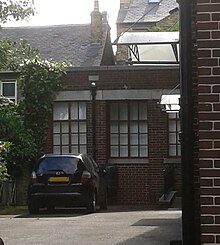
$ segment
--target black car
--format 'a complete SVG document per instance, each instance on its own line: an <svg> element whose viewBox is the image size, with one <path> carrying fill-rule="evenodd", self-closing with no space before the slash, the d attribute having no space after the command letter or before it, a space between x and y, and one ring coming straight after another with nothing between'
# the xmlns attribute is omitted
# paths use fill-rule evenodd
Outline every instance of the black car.
<svg viewBox="0 0 220 245"><path fill-rule="evenodd" d="M104 168L100 168L98 164L90 156L85 154L73 155L60 155L50 154L42 156L31 174L31 180L28 189L28 209L30 214L37 214L40 208L47 208L48 210L52 210L56 207L86 207L89 212L96 212L96 205L99 205L101 209L107 209L107 194Z"/></svg>

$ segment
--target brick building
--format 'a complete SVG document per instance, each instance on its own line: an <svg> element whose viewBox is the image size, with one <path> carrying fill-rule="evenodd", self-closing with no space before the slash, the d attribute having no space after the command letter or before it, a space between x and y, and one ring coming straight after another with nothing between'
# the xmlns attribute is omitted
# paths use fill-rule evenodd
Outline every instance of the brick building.
<svg viewBox="0 0 220 245"><path fill-rule="evenodd" d="M104 67L82 68L70 68L67 75L63 81L65 90L60 92L57 97L54 106L53 124L48 139L48 152L64 153L78 151L86 151L95 157L98 163L112 166L117 166L118 172L118 180L117 203L124 204L141 204L150 207L158 207L158 203L159 199L163 193L164 185L163 172L165 163L173 163L180 164L179 160L180 156L178 138L178 129L179 121L175 112L169 119L167 113L161 109L160 101L162 94L168 94L178 83L179 79L178 68L174 67L134 67L102 66ZM95 78L96 88L96 95L95 102L92 99L91 82ZM93 102L95 105L95 123L92 118ZM75 118L71 114L75 110L82 114ZM61 128L69 128L62 136ZM66 111L65 118L60 117L62 111ZM71 135L77 135L78 140L75 140ZM79 128L74 128L74 122L78 124ZM93 134L95 126L95 140L93 140ZM169 132L173 141L169 142ZM65 135L69 138L65 140Z"/></svg>
<svg viewBox="0 0 220 245"><path fill-rule="evenodd" d="M179 14L178 3L174 0L120 0L120 7L116 23L117 29L117 38L114 43L118 44L118 38L125 33L134 33L153 32L157 31L162 32L170 32L179 29L174 26L178 25L179 19ZM117 46L116 59L118 65L127 61L129 57L129 49L126 44L124 45ZM145 36L145 42L149 39ZM136 42L137 42L141 39L137 39Z"/></svg>
<svg viewBox="0 0 220 245"><path fill-rule="evenodd" d="M63 89L58 94L54 102L53 115L48 115L50 119L50 126L45 153L63 153L86 152L94 156L99 164L104 164L108 167L114 167L117 171L117 188L114 193L114 201L120 204L133 204L144 205L149 208L159 207L159 199L164 193L164 170L166 166L176 166L176 180L174 188L181 193L180 172L180 144L178 138L180 127L178 112L167 113L162 109L160 104L162 95L173 93L179 94L179 64L165 65L131 66L116 66L110 42L110 30L104 14L99 14L98 1L94 0L94 10L91 15L91 24L85 25L71 25L36 27L2 28L0 32L0 37L15 40L22 38L27 40L33 47L38 48L43 57L59 60L66 59L72 61L72 66L67 70L67 74L63 79ZM1 83L5 86L7 81L2 77Z"/></svg>
<svg viewBox="0 0 220 245"><path fill-rule="evenodd" d="M219 215L220 211L219 172L220 153L219 146L220 139L219 130L219 87L220 81L219 64L220 32L219 30L220 2L212 0L196 0L190 1L179 1L180 5L181 33L182 31L181 48L181 81L181 88L182 98L181 107L183 123L182 127L183 131L183 145L182 149L183 173L183 238L184 244L220 244L220 228Z"/></svg>

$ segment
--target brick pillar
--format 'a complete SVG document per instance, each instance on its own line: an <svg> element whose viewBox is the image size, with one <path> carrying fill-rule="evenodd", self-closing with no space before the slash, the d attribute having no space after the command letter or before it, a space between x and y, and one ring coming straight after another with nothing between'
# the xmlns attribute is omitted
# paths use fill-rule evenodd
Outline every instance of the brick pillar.
<svg viewBox="0 0 220 245"><path fill-rule="evenodd" d="M220 24L220 1L201 0L197 0L197 11L198 44L198 101L199 123L199 152L200 174L200 200L201 204L200 208L201 212L201 234L202 244L216 244L220 243L220 177L220 95L220 70L219 66L220 54L220 32L219 28Z"/></svg>

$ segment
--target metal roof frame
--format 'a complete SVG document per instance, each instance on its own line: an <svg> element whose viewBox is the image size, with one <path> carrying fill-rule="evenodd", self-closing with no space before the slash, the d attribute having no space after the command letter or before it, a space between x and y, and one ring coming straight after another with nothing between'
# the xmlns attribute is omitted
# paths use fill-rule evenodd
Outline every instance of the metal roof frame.
<svg viewBox="0 0 220 245"><path fill-rule="evenodd" d="M127 46L128 52L129 50L128 56L129 54L127 63L132 65L133 64L179 64L178 46L179 42L179 32L127 32L117 38L113 43L113 45L120 46ZM139 47L144 46L145 45L147 46L152 45L150 46L159 45L171 45L171 49L175 58L176 59L172 61L166 60L168 61L162 60L155 61L149 60L141 60L141 57ZM132 54L133 56L134 59L132 59Z"/></svg>

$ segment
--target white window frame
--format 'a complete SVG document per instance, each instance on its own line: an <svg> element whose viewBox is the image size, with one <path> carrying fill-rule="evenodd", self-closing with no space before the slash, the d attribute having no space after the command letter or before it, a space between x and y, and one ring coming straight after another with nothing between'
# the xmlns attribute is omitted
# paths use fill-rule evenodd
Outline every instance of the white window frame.
<svg viewBox="0 0 220 245"><path fill-rule="evenodd" d="M0 82L1 90L0 88L1 96L2 96L11 100L14 100L15 104L17 103L17 80L15 79L2 79ZM3 94L3 90L4 84L8 84L9 83L14 83L15 85L15 95L13 96L6 96Z"/></svg>
<svg viewBox="0 0 220 245"><path fill-rule="evenodd" d="M86 112L87 108L86 101L60 101L54 103L53 116L53 152L57 154L82 153L87 153L87 134L88 136L87 127L87 114ZM58 105L62 107L62 103L64 106L61 112L56 113L55 107ZM82 106L84 110L80 110L80 106Z"/></svg>
<svg viewBox="0 0 220 245"><path fill-rule="evenodd" d="M179 113L177 112L171 112L173 113L168 113L168 145L169 157L181 157L181 144L179 140L180 126L180 122ZM173 130L170 129L171 125L172 122L174 126L175 128L171 129ZM176 135L174 136L174 140L175 141L171 140L171 135ZM170 148L173 148L175 152L176 153L172 154L170 153L174 151Z"/></svg>
<svg viewBox="0 0 220 245"><path fill-rule="evenodd" d="M109 141L109 157L112 158L136 159L141 158L148 158L148 147L149 149L148 134L149 136L148 127L147 102L138 100L134 101L130 101L116 101L109 103L109 116L110 114L109 123L109 136L110 134ZM117 111L118 117L116 118L111 118L111 107L114 103L118 108L118 113ZM140 118L141 104L146 105L146 118ZM133 113L131 110L131 105L135 103L138 109L137 112L137 118L133 119ZM125 105L126 111L126 118L120 119L120 107ZM121 131L120 125L126 124L126 131L122 132ZM146 125L146 132L141 132L140 125ZM133 124L137 127L137 132L132 132L131 130ZM136 145L132 141L132 135L137 137ZM126 136L126 142L121 143L121 136ZM146 142L141 142L141 136L146 136ZM132 153L132 148L137 148L137 154ZM126 153L121 153L123 152L122 147L126 148ZM145 148L146 151L143 154L141 148ZM113 137L116 137L116 142L113 143L114 140ZM111 127L116 127L116 131ZM115 147L116 153L113 152Z"/></svg>

